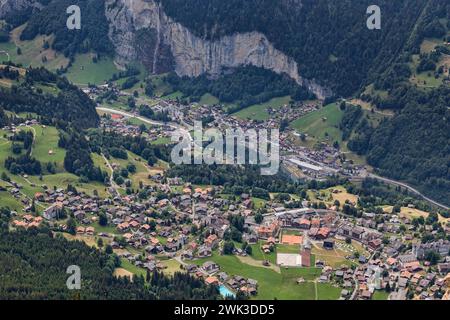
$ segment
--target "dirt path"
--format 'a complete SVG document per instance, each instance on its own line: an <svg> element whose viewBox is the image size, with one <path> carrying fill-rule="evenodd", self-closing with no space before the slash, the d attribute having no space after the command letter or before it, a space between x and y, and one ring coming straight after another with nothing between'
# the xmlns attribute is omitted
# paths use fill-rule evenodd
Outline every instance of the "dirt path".
<svg viewBox="0 0 450 320"><path fill-rule="evenodd" d="M101 155L103 158L106 164L110 170L111 171L110 182L111 187L113 187L116 191L118 193L117 189L123 189L114 181L113 174L114 171L109 161L103 153Z"/></svg>
<svg viewBox="0 0 450 320"><path fill-rule="evenodd" d="M318 292L317 284L317 280L314 280L315 294L315 300L318 300L319 299Z"/></svg>
<svg viewBox="0 0 450 320"><path fill-rule="evenodd" d="M33 134L33 138L32 147L30 152L30 156L32 156L33 152L33 149L35 145L36 139L36 132L35 128L31 126L27 126L27 128L29 128L32 130Z"/></svg>

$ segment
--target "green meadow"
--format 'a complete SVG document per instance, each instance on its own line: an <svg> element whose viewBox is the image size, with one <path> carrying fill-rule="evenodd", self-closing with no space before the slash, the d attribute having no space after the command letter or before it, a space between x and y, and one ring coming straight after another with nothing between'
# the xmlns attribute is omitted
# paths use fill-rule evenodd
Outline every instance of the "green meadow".
<svg viewBox="0 0 450 320"><path fill-rule="evenodd" d="M213 261L220 265L221 270L231 275L239 275L248 278L254 279L258 281L258 294L255 299L262 300L271 300L275 299L286 300L316 300L316 293L314 280L319 276L321 272L319 268L297 268L281 269L280 273L268 268L251 266L240 261L236 256L219 255L215 252L212 257L196 260L195 263L200 265L206 261ZM337 299L339 295L335 295L337 291L317 283L319 298L323 295L325 299L330 298ZM297 285L297 279L301 277L307 281Z"/></svg>
<svg viewBox="0 0 450 320"><path fill-rule="evenodd" d="M289 96L282 97L277 97L263 103L250 106L239 111L233 114L235 116L241 119L247 119L263 121L268 120L270 116L267 110L270 107L277 109L289 103L292 97Z"/></svg>
<svg viewBox="0 0 450 320"><path fill-rule="evenodd" d="M300 133L308 134L309 138L317 142L325 142L332 143L335 141L342 142L342 135L339 126L343 116L344 112L338 107L336 103L332 103L316 111L310 113L298 119L291 123L291 127L295 129Z"/></svg>
<svg viewBox="0 0 450 320"><path fill-rule="evenodd" d="M69 69L65 75L68 79L75 84L79 85L96 84L102 84L113 76L113 74L119 71L115 65L112 58L103 56L95 63L93 61L93 55L89 53L85 54L77 55L73 64Z"/></svg>

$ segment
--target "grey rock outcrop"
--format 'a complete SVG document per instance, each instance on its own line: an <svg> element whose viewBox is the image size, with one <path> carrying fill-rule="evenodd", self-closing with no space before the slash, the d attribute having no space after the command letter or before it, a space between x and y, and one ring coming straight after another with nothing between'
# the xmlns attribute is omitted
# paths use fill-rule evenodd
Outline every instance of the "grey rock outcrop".
<svg viewBox="0 0 450 320"><path fill-rule="evenodd" d="M298 83L306 86L320 98L330 95L329 91L311 80L305 80L299 74L297 62L273 46L264 34L257 32L238 33L224 37L215 41L211 41L200 38L195 35L186 27L167 16L160 4L152 0L106 0L106 16L110 23L109 35L116 49L116 62L122 66L133 60L143 61L147 68L154 73L164 72L168 69L174 69L178 75L194 77L206 73L213 77L218 76L224 68L232 68L245 65L251 65L268 69L280 74L286 74Z"/></svg>

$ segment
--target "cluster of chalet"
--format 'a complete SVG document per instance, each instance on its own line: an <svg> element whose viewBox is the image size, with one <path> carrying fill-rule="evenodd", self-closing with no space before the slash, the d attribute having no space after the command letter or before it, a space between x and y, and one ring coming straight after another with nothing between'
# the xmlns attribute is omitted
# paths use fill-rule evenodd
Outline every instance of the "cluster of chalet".
<svg viewBox="0 0 450 320"><path fill-rule="evenodd" d="M245 278L241 276L237 275L231 276L224 272L220 272L220 266L216 263L212 261L206 261L200 266L193 264L185 265L184 269L188 272L195 275L200 278L204 279L207 284L221 285L225 285L235 291L239 291L245 294L250 295L257 295L258 283L256 280Z"/></svg>
<svg viewBox="0 0 450 320"><path fill-rule="evenodd" d="M237 275L231 277L227 274L223 272L221 272L217 274L217 279L218 277L219 281L225 284L229 287L236 291L239 291L244 293L250 296L253 295L257 295L258 283L257 281L249 278L245 278L241 276Z"/></svg>
<svg viewBox="0 0 450 320"><path fill-rule="evenodd" d="M355 225L338 215L337 212L329 210L317 210L304 208L275 213L276 219L266 221L261 225L257 226L255 230L258 237L262 239L266 239L277 236L282 228L297 229L308 235L312 239L325 241L336 236L346 237L351 238L367 245L372 249L376 250L380 248L382 244L382 234L376 230Z"/></svg>
<svg viewBox="0 0 450 320"><path fill-rule="evenodd" d="M349 223L344 223L337 228L337 234L343 237L352 239L360 242L367 245L369 249L373 250L377 250L381 247L382 243L382 234L372 229L356 226Z"/></svg>
<svg viewBox="0 0 450 320"><path fill-rule="evenodd" d="M28 126L39 125L39 124L38 120L34 119L29 119L31 120L26 120L18 125L12 124L10 126L6 126L1 129L8 132L12 134L10 136L15 133L22 130L21 128Z"/></svg>
<svg viewBox="0 0 450 320"><path fill-rule="evenodd" d="M110 118L104 117L101 118L101 126L107 131L114 132L119 134L123 136L128 136L135 137L141 135L141 129L138 125L132 124L128 121L128 117L118 114L111 114ZM149 141L153 141L157 140L161 138L170 137L170 133L173 129L167 126L159 127L161 126L153 126L145 131L145 136Z"/></svg>
<svg viewBox="0 0 450 320"><path fill-rule="evenodd" d="M12 221L12 225L17 228L24 228L26 229L36 227L34 228L38 228L41 224L43 220L43 218L39 216L36 217L29 214L27 214L23 216L21 220L17 219L16 219Z"/></svg>
<svg viewBox="0 0 450 320"><path fill-rule="evenodd" d="M161 271L167 268L163 261L159 260L158 258L153 255L148 255L144 256L139 254L133 254L129 252L121 252L117 255L120 257L126 259L131 263L138 267L143 268L151 272L157 271Z"/></svg>
<svg viewBox="0 0 450 320"><path fill-rule="evenodd" d="M398 289L394 295L396 299L405 299L408 290L413 290L414 295L422 299L427 299L433 297L435 292L445 288L445 276L448 271L444 272L440 272L441 278L438 273L426 271L428 269L418 261L417 256L411 253L409 254L402 254L395 257L389 257L385 259L370 260L366 265L359 267L359 274L355 273L359 282L362 284L366 283L367 277L367 270L380 270L381 277L380 281L377 285L377 289L385 289L388 284L390 289ZM365 292L362 296L368 298L369 293Z"/></svg>
<svg viewBox="0 0 450 320"><path fill-rule="evenodd" d="M204 105L193 108L189 105L182 105L175 102L170 102L164 109L169 112L172 118L176 121L193 125L194 121L203 118L205 114L211 115L214 120L206 125L209 127L213 127L224 131L228 128L240 128L244 131L250 129L260 130L270 128L279 128L282 119L294 119L314 111L319 107L315 103L304 103L285 105L278 108L267 107L267 111L270 116L268 120L264 121L258 121L250 119L241 119L237 117L231 117L225 113L220 105L210 106ZM298 153L307 154L308 158L325 164L329 167L346 174L350 174L355 170L361 169L347 160L343 165L340 159L340 153L338 149L324 144L320 150L315 150L295 145L292 141L293 136L301 136L296 130L289 128L280 134L280 150L292 153ZM317 178L321 179L329 175L327 172L317 171L312 170L305 175L311 178Z"/></svg>
<svg viewBox="0 0 450 320"><path fill-rule="evenodd" d="M88 218L87 214L98 214L101 206L105 205L109 200L101 200L97 197L92 197L84 193L76 194L70 191L68 192L62 189L51 189L44 185L43 187L45 191L35 193L34 198L37 202L46 204L47 208L43 211L43 217L48 220L53 220L57 219L63 215L64 211L69 214L73 214L73 217L82 224L90 224L93 220Z"/></svg>

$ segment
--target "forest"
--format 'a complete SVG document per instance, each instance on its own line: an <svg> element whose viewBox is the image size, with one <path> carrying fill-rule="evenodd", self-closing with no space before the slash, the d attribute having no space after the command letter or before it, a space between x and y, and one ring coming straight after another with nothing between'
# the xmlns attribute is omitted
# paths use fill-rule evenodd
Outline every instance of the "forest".
<svg viewBox="0 0 450 320"><path fill-rule="evenodd" d="M329 0L325 1L307 0L276 1L268 0L230 0L226 1L218 0L203 1L199 0L157 0L162 3L165 11L170 17L188 27L198 36L209 39L215 39L238 32L259 31L266 35L276 48L293 57L298 62L301 75L308 79L315 79L320 83L331 88L337 96L347 96L360 89L363 85L374 81L395 62L404 58L403 51L416 52L424 37L439 37L442 31L438 26L438 19L444 17L450 9L447 0L416 1L412 0L400 1L381 0L377 4L382 8L383 24L381 30L368 30L365 23L367 6L374 4L370 0L358 1L339 1ZM416 31L415 27L419 20L420 26Z"/></svg>
<svg viewBox="0 0 450 320"><path fill-rule="evenodd" d="M219 290L214 286L208 286L202 281L187 274L178 272L173 276L167 276L161 273L148 274L146 279L141 276L135 276L132 282L127 278L117 278L113 276L114 269L121 266L120 259L114 254L110 254L88 246L82 241L69 241L45 228L22 231L8 232L8 226L6 222L10 216L8 208L0 208L0 296L6 300L120 300L124 299L135 300L163 300L186 299L191 300L220 299ZM81 290L67 290L66 281L70 275L65 272L70 265L78 265L81 270Z"/></svg>
<svg viewBox="0 0 450 320"><path fill-rule="evenodd" d="M286 75L280 75L265 69L252 66L247 66L234 69L224 70L223 75L217 79L209 79L207 75L202 75L196 78L180 77L173 73L169 74L166 78L167 82L172 86L175 91L180 91L192 101L199 101L204 94L209 93L216 97L223 103L233 103L237 105L229 110L231 114L251 105L261 103L269 100L275 97L290 95L296 101L311 99L315 98L314 94L310 93L306 88L300 86Z"/></svg>
<svg viewBox="0 0 450 320"><path fill-rule="evenodd" d="M150 166L152 166L157 163L158 159L166 161L170 161L170 150L163 146L153 145L142 136L138 136L134 137L130 136L124 136L114 132L109 132L98 129L92 129L88 131L90 150L97 153L104 153L107 158L111 156L124 159L128 159L127 150L132 152L144 158Z"/></svg>
<svg viewBox="0 0 450 320"><path fill-rule="evenodd" d="M64 167L67 171L80 177L82 181L86 182L91 181L98 181L102 183L106 182L108 179L108 173L101 170L101 168L95 166L91 156L91 151L89 143L83 133L80 133L75 130L70 128L69 130L60 132L60 138L58 142L58 146L67 150L64 162Z"/></svg>
<svg viewBox="0 0 450 320"><path fill-rule="evenodd" d="M90 127L97 126L100 121L95 109L95 103L77 87L69 83L65 78L61 78L43 68L29 68L24 82L18 85L14 85L11 89L0 88L0 106L4 109L17 113L23 112L39 114L45 124L57 124L61 126L65 126L69 124L75 127L84 129ZM45 93L41 90L34 88L38 84L50 84L58 87L58 92L56 95Z"/></svg>
<svg viewBox="0 0 450 320"><path fill-rule="evenodd" d="M450 204L450 164L449 160L450 148L450 97L450 88L443 86L437 89L427 91L423 91L410 86L399 86L395 92L390 98L392 104L397 106L399 110L395 116L385 120L374 129L365 119L351 123L350 119L355 116L353 108L347 108L341 126L351 130L355 130L356 134L348 141L348 148L359 154L367 155L368 163L377 168L381 174L410 183L429 196L448 205Z"/></svg>
<svg viewBox="0 0 450 320"><path fill-rule="evenodd" d="M237 195L244 193L250 194L255 197L266 199L269 197L269 192L274 193L279 193L298 194L306 197L305 189L323 189L338 185L345 184L348 180L337 177L330 177L326 180L322 181L313 180L308 183L303 184L295 182L290 182L282 173L272 176L265 176L261 175L259 166L255 165L238 166L220 165L203 165L182 165L172 166L167 173L167 177L182 177L185 181L189 181L194 184L205 185L219 185L224 186L224 192Z"/></svg>
<svg viewBox="0 0 450 320"><path fill-rule="evenodd" d="M41 10L30 15L25 28L21 35L21 40L30 40L41 34L47 35L54 34L56 38L52 44L52 48L60 52L63 52L65 56L73 58L76 53L85 53L93 50L99 54L112 55L114 51L113 46L107 35L109 27L105 15L105 2L96 0L50 0L46 6ZM66 23L67 18L66 9L72 5L78 5L82 13L82 26L81 30L67 30Z"/></svg>

